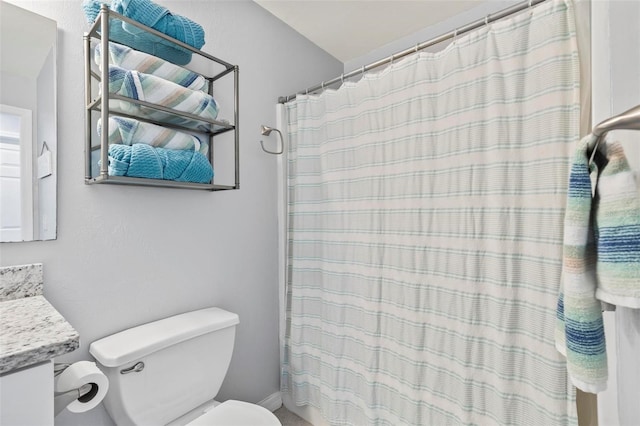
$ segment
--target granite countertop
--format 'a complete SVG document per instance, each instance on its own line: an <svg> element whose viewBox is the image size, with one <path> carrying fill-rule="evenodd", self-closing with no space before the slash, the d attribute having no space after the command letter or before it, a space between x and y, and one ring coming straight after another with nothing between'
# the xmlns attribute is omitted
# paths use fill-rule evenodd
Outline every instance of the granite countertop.
<svg viewBox="0 0 640 426"><path fill-rule="evenodd" d="M49 302L42 296L40 291L22 293L14 291L16 286L10 282L17 276L24 275L24 269L32 265L26 265L18 267L2 267L0 273L2 280L0 284L0 374L6 373L41 362L50 360L55 357L73 351L79 347L79 336L77 332ZM14 295L20 294L14 298L2 297L7 294L6 288L11 288ZM6 268L17 268L18 274L13 274ZM39 265L41 277L42 265Z"/></svg>

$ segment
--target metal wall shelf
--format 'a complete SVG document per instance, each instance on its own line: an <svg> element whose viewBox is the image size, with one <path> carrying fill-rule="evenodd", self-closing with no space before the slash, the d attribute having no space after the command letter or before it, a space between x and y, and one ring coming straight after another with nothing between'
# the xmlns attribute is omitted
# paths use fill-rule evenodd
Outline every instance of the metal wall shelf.
<svg viewBox="0 0 640 426"><path fill-rule="evenodd" d="M188 182L171 181L155 179L140 178L121 176L100 176L91 179L86 183L93 184L110 184L127 185L142 186L165 187L181 188L185 189L208 190L214 191L223 190L238 189L234 186L228 185L204 184Z"/></svg>
<svg viewBox="0 0 640 426"><path fill-rule="evenodd" d="M89 32L84 34L85 73L85 184L110 184L165 187L206 190L213 191L239 189L239 82L239 68L146 26L110 10L106 5L102 5L99 15ZM110 26L117 21L132 25L158 38L159 42L169 42L175 45L176 49L187 50L213 65L207 68L223 68L209 76L199 72L208 81L209 94L213 96L214 84L228 75L233 75L233 99L234 107L233 124L223 120L212 120L144 101L130 98L108 92L109 54L105 53L101 56L101 66L95 71L92 59L92 42L100 41L102 53L109 52ZM219 184L212 181L208 184L118 176L109 176L108 171L108 152L109 116L117 116L130 118L177 130L203 135L209 141L208 160L214 166L214 137L233 131L234 170L235 180L233 184ZM153 111L154 118L128 113L118 109L112 101L132 103L142 111ZM97 114L102 121L102 129L100 137L95 132L94 118ZM180 119L179 124L162 121L166 119ZM95 161L95 151L99 151L99 166ZM93 139L98 139L98 143L94 143Z"/></svg>

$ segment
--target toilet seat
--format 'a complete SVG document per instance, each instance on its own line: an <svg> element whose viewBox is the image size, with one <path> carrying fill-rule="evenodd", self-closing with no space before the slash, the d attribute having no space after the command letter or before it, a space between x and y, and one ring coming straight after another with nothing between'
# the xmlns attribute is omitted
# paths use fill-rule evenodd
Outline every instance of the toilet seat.
<svg viewBox="0 0 640 426"><path fill-rule="evenodd" d="M281 426L281 424L275 415L265 408L258 405L240 401L232 400L228 400L213 408L191 422L185 426L276 426Z"/></svg>

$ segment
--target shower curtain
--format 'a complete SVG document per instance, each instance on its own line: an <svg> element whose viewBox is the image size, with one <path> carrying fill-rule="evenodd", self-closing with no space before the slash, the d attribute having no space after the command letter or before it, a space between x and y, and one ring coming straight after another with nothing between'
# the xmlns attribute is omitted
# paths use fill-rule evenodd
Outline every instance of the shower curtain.
<svg viewBox="0 0 640 426"><path fill-rule="evenodd" d="M575 391L568 381L564 360L554 347L555 310L561 273L562 233L569 160L579 136L580 96L578 55L571 2L555 0L458 38L441 53L420 53L393 64L385 70L318 95L303 95L284 106L288 147L286 164L287 190L286 310L281 389L296 405L314 407L329 424L373 425L512 424L576 424Z"/></svg>

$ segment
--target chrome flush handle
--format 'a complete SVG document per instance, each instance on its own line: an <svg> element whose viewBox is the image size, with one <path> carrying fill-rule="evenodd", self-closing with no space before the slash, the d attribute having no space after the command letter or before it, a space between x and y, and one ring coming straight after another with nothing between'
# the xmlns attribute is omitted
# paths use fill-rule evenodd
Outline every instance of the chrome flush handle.
<svg viewBox="0 0 640 426"><path fill-rule="evenodd" d="M145 367L144 363L140 361L131 367L124 369L120 370L121 375L122 374L128 374L134 372L141 372L144 368Z"/></svg>

